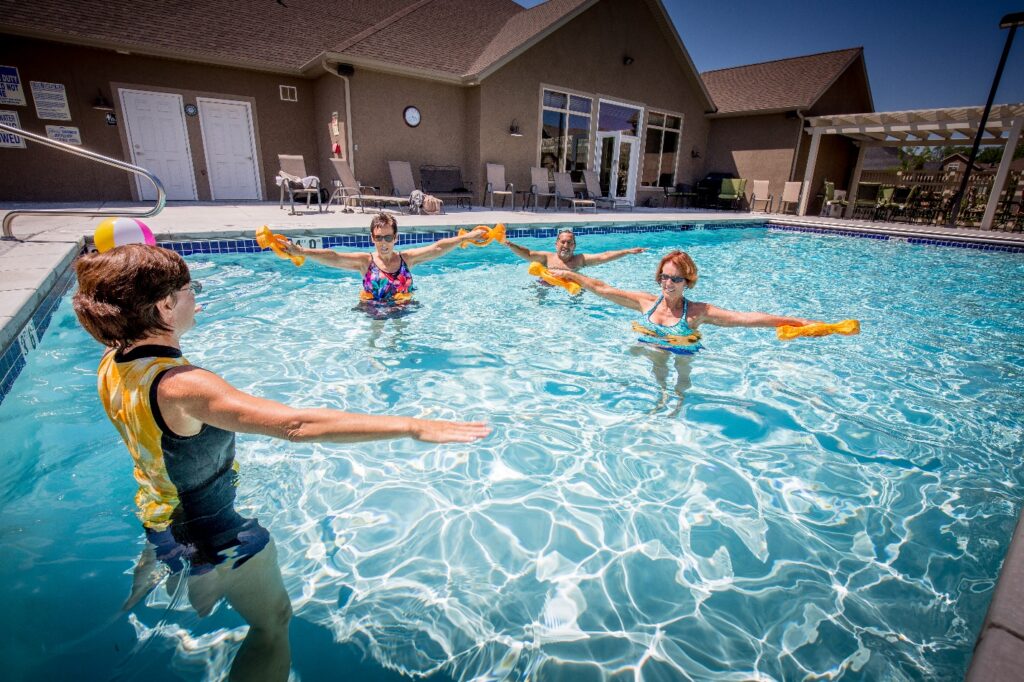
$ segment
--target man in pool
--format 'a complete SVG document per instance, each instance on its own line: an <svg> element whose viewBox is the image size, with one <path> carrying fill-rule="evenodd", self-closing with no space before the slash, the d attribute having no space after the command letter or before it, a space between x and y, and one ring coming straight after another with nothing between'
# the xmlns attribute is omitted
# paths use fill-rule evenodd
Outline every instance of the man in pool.
<svg viewBox="0 0 1024 682"><path fill-rule="evenodd" d="M165 248L134 244L83 257L75 263L79 289L72 299L75 312L84 329L106 348L98 369L98 388L103 407L131 454L138 488L135 499L151 555L163 562L177 578L186 575L190 602L201 616L208 615L219 600L225 598L250 626L232 665L230 679L283 681L289 677L290 649L288 635L291 607L277 561L277 550L269 532L254 518L243 517L235 508L236 486L235 433L260 434L293 442L351 443L401 438L437 443L470 443L485 437L491 430L484 424L348 413L333 409L295 408L236 389L215 373L190 364L180 350L180 338L194 326L197 309L195 295L201 290L181 256ZM147 581L137 575L132 604L140 598Z"/></svg>
<svg viewBox="0 0 1024 682"><path fill-rule="evenodd" d="M641 253L646 250L642 248L634 248L610 251L594 254L575 254L576 245L575 236L572 229L561 229L556 237L554 252L542 251L533 251L507 240L505 244L516 255L528 261L540 263L550 270L554 269L574 271L584 267L610 262L628 255Z"/></svg>

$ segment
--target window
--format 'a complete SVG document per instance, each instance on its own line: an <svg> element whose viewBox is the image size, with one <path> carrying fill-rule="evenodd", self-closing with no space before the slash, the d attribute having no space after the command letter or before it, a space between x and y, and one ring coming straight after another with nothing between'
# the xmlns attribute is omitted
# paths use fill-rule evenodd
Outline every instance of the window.
<svg viewBox="0 0 1024 682"><path fill-rule="evenodd" d="M297 94L297 87L284 85L279 85L279 89L280 99L283 101L296 102L298 101Z"/></svg>
<svg viewBox="0 0 1024 682"><path fill-rule="evenodd" d="M545 89L543 93L542 128L540 144L540 165L554 172L569 172L573 182L582 181L582 172L588 168L589 154L589 138L592 104L592 100L586 97Z"/></svg>
<svg viewBox="0 0 1024 682"><path fill-rule="evenodd" d="M669 114L650 112L648 118L641 185L652 187L674 187L676 183L676 170L681 132L682 117Z"/></svg>

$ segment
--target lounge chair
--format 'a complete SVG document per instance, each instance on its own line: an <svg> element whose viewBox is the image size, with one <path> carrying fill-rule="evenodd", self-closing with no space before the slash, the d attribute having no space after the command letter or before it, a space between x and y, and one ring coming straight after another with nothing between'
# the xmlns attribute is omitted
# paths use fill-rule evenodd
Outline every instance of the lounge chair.
<svg viewBox="0 0 1024 682"><path fill-rule="evenodd" d="M873 219L881 194L881 187L880 183L870 182L863 182L858 185L856 198L853 208L852 217L856 218L859 211L863 215L870 215Z"/></svg>
<svg viewBox="0 0 1024 682"><path fill-rule="evenodd" d="M749 201L750 205L750 212L756 211L756 203L760 201L765 201L764 212L770 212L773 201L773 196L769 191L769 181L764 181L754 180L752 193Z"/></svg>
<svg viewBox="0 0 1024 682"><path fill-rule="evenodd" d="M405 161L388 161L389 172L391 180L393 196L400 197L410 198L413 192L417 190L412 174L409 162ZM443 200L438 200L441 201L441 213L444 213L444 209ZM419 210L414 207L410 210Z"/></svg>
<svg viewBox="0 0 1024 682"><path fill-rule="evenodd" d="M421 189L426 193L441 199L454 201L460 208L465 201L465 208L472 208L473 193L468 187L471 183L463 181L460 168L456 166L445 166L424 165L420 167Z"/></svg>
<svg viewBox="0 0 1024 682"><path fill-rule="evenodd" d="M720 190L718 196L719 206L723 202L727 202L731 205L730 207L738 210L740 203L745 197L745 188L747 180L745 179L727 178L729 179L722 179Z"/></svg>
<svg viewBox="0 0 1024 682"><path fill-rule="evenodd" d="M542 167L531 167L531 186L529 194L532 198L535 212L538 208L538 201L540 197L546 197L546 209L552 199L557 198L557 194L550 191L550 172L548 168Z"/></svg>
<svg viewBox="0 0 1024 682"><path fill-rule="evenodd" d="M634 206L633 202L623 198L618 198L606 196L602 196L597 172L593 171L583 171L584 178L587 190L588 198L594 201L598 206L605 204L610 208L615 209L622 207L627 207L632 211Z"/></svg>
<svg viewBox="0 0 1024 682"><path fill-rule="evenodd" d="M514 184L505 182L505 169L503 165L486 163L487 175L487 182L485 190L485 202L493 211L494 205L494 199L495 195L501 196L502 202L502 208L504 208L506 197L509 197L511 201L511 210L515 211L515 203Z"/></svg>
<svg viewBox="0 0 1024 682"><path fill-rule="evenodd" d="M329 159L340 179L335 182L335 188L328 202L328 206L336 200L343 206L353 205L358 206L361 212L365 212L365 205L368 203L375 206L381 206L389 204L398 206L400 209L409 207L409 198L383 195L379 193L378 188L370 186L364 186L356 180L346 160L336 158ZM374 190L366 194L367 189Z"/></svg>
<svg viewBox="0 0 1024 682"><path fill-rule="evenodd" d="M848 204L845 198L845 191L840 195L839 191L835 190L834 183L826 179L824 183L822 207L821 206L820 216L832 216L836 207L840 209L845 208Z"/></svg>
<svg viewBox="0 0 1024 682"><path fill-rule="evenodd" d="M558 210L560 201L566 201L571 207L574 213L580 207L593 209L596 213L596 205L595 201L588 199L581 199L576 196L569 173L559 173L554 173L555 180L556 210Z"/></svg>
<svg viewBox="0 0 1024 682"><path fill-rule="evenodd" d="M287 193L290 203L290 213L295 216L295 198L305 196L307 211L310 207L310 201L313 196L317 197L318 208L321 213L325 209L321 198L319 177L307 175L303 155L294 155L278 154L280 168L276 181L280 188L280 199L279 208L283 209L285 193Z"/></svg>
<svg viewBox="0 0 1024 682"><path fill-rule="evenodd" d="M801 191L803 186L802 182L793 181L785 183L782 195L778 204L778 213L785 213L787 204L799 204Z"/></svg>

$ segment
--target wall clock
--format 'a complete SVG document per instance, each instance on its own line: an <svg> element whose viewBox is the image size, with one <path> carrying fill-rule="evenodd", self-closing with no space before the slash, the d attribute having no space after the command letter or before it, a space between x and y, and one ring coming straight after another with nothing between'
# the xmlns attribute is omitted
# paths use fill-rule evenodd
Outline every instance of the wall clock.
<svg viewBox="0 0 1024 682"><path fill-rule="evenodd" d="M421 121L421 114L418 108L414 106L408 106L404 109L403 116L405 123L411 127L417 127Z"/></svg>

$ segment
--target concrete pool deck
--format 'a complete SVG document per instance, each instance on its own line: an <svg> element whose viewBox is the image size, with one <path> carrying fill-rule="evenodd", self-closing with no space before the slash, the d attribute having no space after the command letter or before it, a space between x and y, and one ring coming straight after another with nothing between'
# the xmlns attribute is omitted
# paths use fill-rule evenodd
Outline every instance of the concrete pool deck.
<svg viewBox="0 0 1024 682"><path fill-rule="evenodd" d="M102 219L78 216L27 216L17 218L12 225L16 240L0 241L0 401L22 367L26 356L46 327L27 324L34 319L46 319L70 281L69 267ZM501 222L512 227L556 223L594 226L604 223L701 223L754 221L771 221L816 231L923 239L945 244L961 242L995 248L1024 249L1024 234L924 225L915 225L774 214L692 210L639 208L634 211L587 213L500 211L452 209L444 216L397 216L401 231L424 231ZM253 238L255 229L267 223L274 231L293 236L367 234L370 214L341 212L336 206L330 212L320 213L314 208L292 216L272 202L232 204L191 202L170 204L157 216L144 219L160 241ZM1017 523L985 621L978 634L968 680L1014 679L1024 664L1024 523ZM0 203L0 217L17 208L74 208L101 211L146 210L146 204L28 204Z"/></svg>

